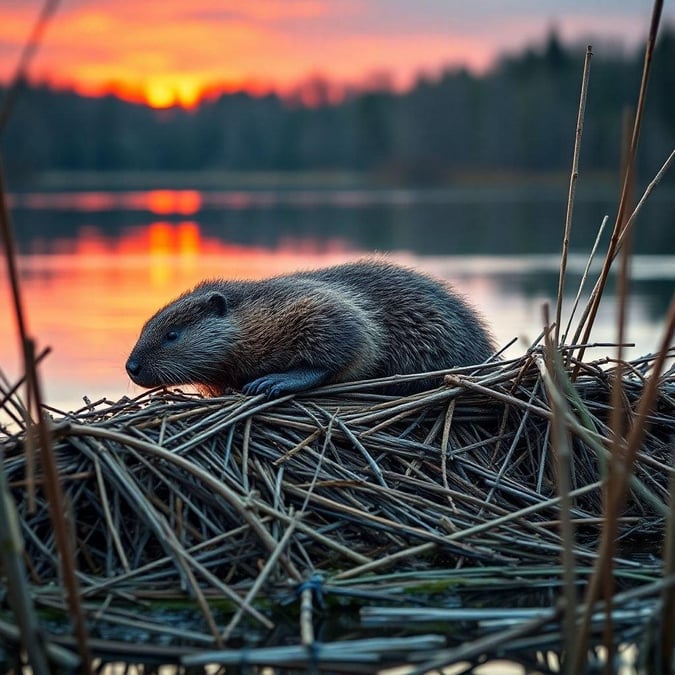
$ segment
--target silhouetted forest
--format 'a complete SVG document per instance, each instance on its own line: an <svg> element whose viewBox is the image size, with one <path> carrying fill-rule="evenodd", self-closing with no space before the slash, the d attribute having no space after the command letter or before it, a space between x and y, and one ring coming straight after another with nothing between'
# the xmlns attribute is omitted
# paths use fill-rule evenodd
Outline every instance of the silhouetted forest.
<svg viewBox="0 0 675 675"><path fill-rule="evenodd" d="M570 164L585 49L565 47L553 32L542 45L502 59L491 71L480 77L462 69L449 70L437 79L422 79L405 95L385 90L351 94L341 103L308 107L276 95L254 97L244 93L229 94L201 104L195 111L176 109L157 111L113 97L88 98L42 86L24 84L1 145L7 173L17 180L45 170L309 170L330 169L368 171L387 177L418 182L443 180L455 173L567 171ZM642 68L643 50L627 55L615 50L597 50L593 59L581 161L584 170L616 171L620 161L620 138L623 112L635 104ZM655 54L639 156L640 167L653 174L675 144L675 32L671 29L662 35ZM322 81L316 79L314 95L321 97Z"/></svg>

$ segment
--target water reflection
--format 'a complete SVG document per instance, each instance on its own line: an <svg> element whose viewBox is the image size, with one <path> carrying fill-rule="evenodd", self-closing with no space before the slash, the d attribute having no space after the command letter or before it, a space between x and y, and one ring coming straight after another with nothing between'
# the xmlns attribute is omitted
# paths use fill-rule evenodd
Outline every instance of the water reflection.
<svg viewBox="0 0 675 675"><path fill-rule="evenodd" d="M93 213L113 210L144 211L159 215L179 214L184 215L193 215L202 209L202 193L194 190L151 190L144 191L107 192L101 191L83 191L40 193L29 192L12 195L9 200L10 206L15 209L62 211L72 211L84 213Z"/></svg>
<svg viewBox="0 0 675 675"><path fill-rule="evenodd" d="M404 250L423 255L512 255L557 254L560 250L567 188L563 185L509 188L502 187L430 189L422 190L381 188L359 189L237 189L226 191L172 190L24 193L12 195L13 213L20 249L26 252L37 238L74 238L84 228L94 225L113 238L125 237L129 228L146 227L159 217L175 226L188 219L198 222L201 235L246 246L283 247L290 241L343 241L358 250ZM640 217L634 245L636 253L675 255L675 191L661 190L652 196ZM590 190L578 189L570 250L584 255L590 250L603 216L614 214L616 193L607 187ZM610 236L606 232L601 251Z"/></svg>
<svg viewBox="0 0 675 675"><path fill-rule="evenodd" d="M44 367L48 397L57 406L78 407L82 396L115 398L135 392L122 367L144 321L160 306L206 277L254 278L340 262L376 251L390 252L396 259L452 281L487 318L500 345L518 336L523 339L510 352L518 355L541 332L543 303L555 297L559 264L559 228L542 227L543 222L555 223L552 213L565 206L545 191L527 202L521 193L482 193L469 190L293 190L229 191L166 190L98 192L25 193L13 196L13 216L22 255L19 261L30 329L41 345L54 347ZM658 233L644 245L656 250L634 257L629 339L637 344L632 357L656 349L675 278L674 228L660 229L660 220L641 231ZM0 368L14 380L20 373L17 342L10 313L5 310L0 327ZM575 241L568 267L570 274L566 291L566 309L571 305L590 247L581 246L585 233ZM613 341L615 316L611 284L592 338L603 343ZM5 269L0 267L0 303L10 308ZM577 213L595 209L592 201L582 201ZM609 350L599 346L590 356L604 356Z"/></svg>
<svg viewBox="0 0 675 675"><path fill-rule="evenodd" d="M225 191L174 190L92 191L22 192L10 196L10 207L17 209L80 211L87 213L113 210L146 211L159 215L173 214L192 215L203 210L270 208L281 206L296 206L307 207L326 206L351 209L383 203L397 208L421 204L434 205L499 203L523 204L524 192L510 187L485 189L466 187L451 189L370 188L312 189L232 189ZM538 204L559 201L559 192L549 187L528 195L528 199Z"/></svg>

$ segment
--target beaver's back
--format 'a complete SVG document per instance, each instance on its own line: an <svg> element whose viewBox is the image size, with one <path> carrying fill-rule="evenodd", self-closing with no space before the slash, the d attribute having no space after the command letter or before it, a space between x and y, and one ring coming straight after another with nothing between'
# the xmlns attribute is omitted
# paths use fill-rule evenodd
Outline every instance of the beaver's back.
<svg viewBox="0 0 675 675"><path fill-rule="evenodd" d="M367 307L372 321L380 328L382 352L376 370L377 377L397 373L413 373L478 364L489 358L495 352L492 339L482 320L473 308L459 295L450 286L419 272L384 261L371 259L302 273L296 275L320 281L334 287L342 287L362 298Z"/></svg>

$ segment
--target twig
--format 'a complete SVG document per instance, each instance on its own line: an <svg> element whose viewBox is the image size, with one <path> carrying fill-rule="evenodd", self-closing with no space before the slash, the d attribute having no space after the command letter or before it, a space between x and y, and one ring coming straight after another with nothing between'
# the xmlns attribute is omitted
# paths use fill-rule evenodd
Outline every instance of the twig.
<svg viewBox="0 0 675 675"><path fill-rule="evenodd" d="M279 542L276 549L268 559L265 565L249 590L244 600L243 604L234 615L224 630L221 637L226 644L235 628L243 615L243 606L251 606L250 605L262 586L267 580L274 569L277 562L280 556L285 550L295 530L295 520L291 522L283 536Z"/></svg>
<svg viewBox="0 0 675 675"><path fill-rule="evenodd" d="M590 65L592 54L592 46L588 44L584 62L579 106L576 126L571 175L569 185L561 261L556 307L554 344L559 345L562 307L564 292L564 287L570 236L572 225L572 218L579 167L579 160L589 78L590 74Z"/></svg>

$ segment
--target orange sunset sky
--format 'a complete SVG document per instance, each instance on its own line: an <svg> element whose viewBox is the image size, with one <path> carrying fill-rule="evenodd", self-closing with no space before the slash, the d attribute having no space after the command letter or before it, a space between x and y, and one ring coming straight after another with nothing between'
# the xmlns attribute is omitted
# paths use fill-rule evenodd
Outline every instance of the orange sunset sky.
<svg viewBox="0 0 675 675"><path fill-rule="evenodd" d="M239 89L287 92L316 73L339 85L366 86L385 72L397 88L407 87L419 73L435 74L445 66L464 65L476 71L486 70L499 54L541 41L553 26L565 40L579 43L591 40L597 49L614 44L633 49L646 34L652 3L642 0L563 0L556 2L523 0L257 0L62 0L48 28L42 46L31 66L30 77L94 95L110 91L160 107L176 104L191 106L206 92ZM0 0L0 81L6 82L13 72L21 48L42 5L42 0ZM672 24L675 14L672 3L666 3L665 20Z"/></svg>

